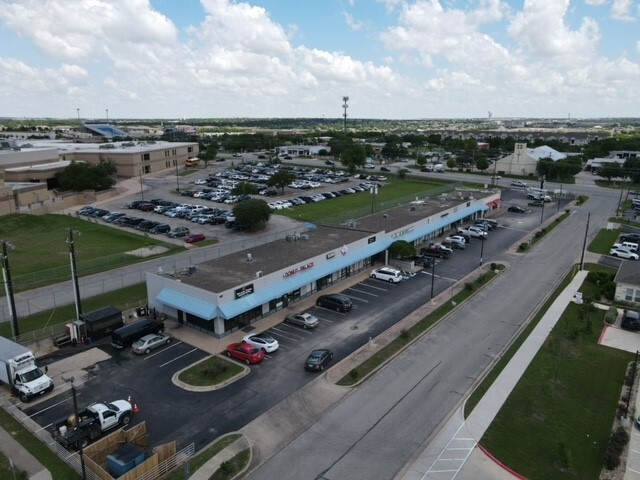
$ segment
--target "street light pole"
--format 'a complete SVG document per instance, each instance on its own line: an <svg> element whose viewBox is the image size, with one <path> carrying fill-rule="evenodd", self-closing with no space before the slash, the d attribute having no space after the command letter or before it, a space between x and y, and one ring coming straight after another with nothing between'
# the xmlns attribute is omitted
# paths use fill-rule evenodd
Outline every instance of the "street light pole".
<svg viewBox="0 0 640 480"><path fill-rule="evenodd" d="M432 276L431 289L430 300L433 300L434 293L434 289L435 271L435 266L436 262L434 257L432 265Z"/></svg>
<svg viewBox="0 0 640 480"><path fill-rule="evenodd" d="M177 186L177 190L178 194L180 192L179 179L178 164L178 160L176 159L174 159L174 161L176 169L176 176Z"/></svg>
<svg viewBox="0 0 640 480"><path fill-rule="evenodd" d="M542 199L541 216L540 221L540 225L544 224L543 223L544 217L544 210L546 202L545 199L546 195L544 194L541 195Z"/></svg>
<svg viewBox="0 0 640 480"><path fill-rule="evenodd" d="M371 214L375 213L374 212L374 208L376 193L377 195L378 186L376 183L370 190L372 197Z"/></svg>
<svg viewBox="0 0 640 480"><path fill-rule="evenodd" d="M142 176L142 170L139 170L140 185L141 193L141 201L144 201L143 185Z"/></svg>
<svg viewBox="0 0 640 480"><path fill-rule="evenodd" d="M481 242L480 259L480 266L482 266L483 262L483 257L484 243L485 237L483 234L481 237Z"/></svg>

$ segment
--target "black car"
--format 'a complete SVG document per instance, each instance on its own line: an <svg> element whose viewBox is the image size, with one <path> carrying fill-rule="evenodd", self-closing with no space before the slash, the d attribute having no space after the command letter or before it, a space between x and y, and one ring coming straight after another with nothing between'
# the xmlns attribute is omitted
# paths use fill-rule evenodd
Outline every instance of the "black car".
<svg viewBox="0 0 640 480"><path fill-rule="evenodd" d="M640 315L637 311L626 310L621 323L621 328L634 331L640 331Z"/></svg>
<svg viewBox="0 0 640 480"><path fill-rule="evenodd" d="M640 243L640 234L634 233L628 233L620 236L620 242L627 242Z"/></svg>
<svg viewBox="0 0 640 480"><path fill-rule="evenodd" d="M381 171L386 172L390 172L390 169L386 167L382 166L380 168Z"/></svg>
<svg viewBox="0 0 640 480"><path fill-rule="evenodd" d="M524 208L517 206L511 206L507 208L509 212L522 213L526 213L526 211Z"/></svg>
<svg viewBox="0 0 640 480"><path fill-rule="evenodd" d="M351 310L352 306L352 301L348 296L340 294L331 294L327 295L322 295L316 299L316 305L322 307L326 308L340 312L347 312Z"/></svg>
<svg viewBox="0 0 640 480"><path fill-rule="evenodd" d="M542 200L534 200L530 202L529 201L528 206L539 207L543 207L544 205L544 201Z"/></svg>
<svg viewBox="0 0 640 480"><path fill-rule="evenodd" d="M160 234L167 233L171 231L171 227L167 224L161 224L154 226L149 232L149 233L154 234Z"/></svg>
<svg viewBox="0 0 640 480"><path fill-rule="evenodd" d="M305 363L305 369L312 371L323 371L325 367L333 358L333 351L326 349L318 349L312 351L309 355Z"/></svg>

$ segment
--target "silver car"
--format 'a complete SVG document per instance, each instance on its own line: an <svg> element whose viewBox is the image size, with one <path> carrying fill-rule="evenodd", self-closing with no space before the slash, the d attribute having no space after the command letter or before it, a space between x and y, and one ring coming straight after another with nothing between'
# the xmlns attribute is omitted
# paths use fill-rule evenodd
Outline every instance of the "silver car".
<svg viewBox="0 0 640 480"><path fill-rule="evenodd" d="M285 322L297 325L305 329L311 328L315 328L318 326L319 322L318 318L310 314L306 313L290 314L285 318Z"/></svg>
<svg viewBox="0 0 640 480"><path fill-rule="evenodd" d="M139 354L147 354L151 351L164 345L168 345L171 341L171 337L167 334L163 333L159 333L155 334L149 334L144 336L137 340L133 343L131 348L134 353Z"/></svg>

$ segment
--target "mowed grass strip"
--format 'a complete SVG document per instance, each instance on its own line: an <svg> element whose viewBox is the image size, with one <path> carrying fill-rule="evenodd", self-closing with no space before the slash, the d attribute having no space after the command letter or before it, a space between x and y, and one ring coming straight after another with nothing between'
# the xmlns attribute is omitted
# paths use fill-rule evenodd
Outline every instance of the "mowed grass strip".
<svg viewBox="0 0 640 480"><path fill-rule="evenodd" d="M73 230L75 255L79 276L85 275L146 260L126 253L143 247L162 246L168 249L165 256L184 249L151 236L146 236L96 223L71 216L59 215L49 215L37 216L17 214L0 218L0 239L11 245L8 254L12 278L15 290L22 290L70 279L70 262L68 240L69 230Z"/></svg>
<svg viewBox="0 0 640 480"><path fill-rule="evenodd" d="M383 182L377 182L382 184L373 200L371 192L366 191L342 196L333 199L301 205L291 209L278 210L277 214L283 215L296 219L312 222L317 222L338 214L342 212L358 211L368 207L370 209L375 199L376 212L387 203L393 203L390 207L395 206L398 198L416 196L425 196L432 192L442 190L443 186L422 182L406 181L394 179ZM349 187L344 184L336 184L334 190L338 191ZM309 191L301 190L299 195L310 195Z"/></svg>
<svg viewBox="0 0 640 480"><path fill-rule="evenodd" d="M577 478L587 480L599 478L628 363L633 360L633 354L596 344L603 325L604 310L585 313L585 307L571 303L481 440L481 444L506 465L528 478L547 480Z"/></svg>

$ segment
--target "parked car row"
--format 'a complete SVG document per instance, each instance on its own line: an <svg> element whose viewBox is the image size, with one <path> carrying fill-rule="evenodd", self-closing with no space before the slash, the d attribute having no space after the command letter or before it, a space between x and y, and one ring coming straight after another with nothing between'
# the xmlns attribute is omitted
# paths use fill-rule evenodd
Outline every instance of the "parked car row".
<svg viewBox="0 0 640 480"><path fill-rule="evenodd" d="M613 244L609 252L609 255L624 259L639 260L639 256L638 251L639 247L639 243L636 236L638 234L625 234L620 237L618 241ZM636 241L632 240L636 239Z"/></svg>
<svg viewBox="0 0 640 480"><path fill-rule="evenodd" d="M279 200L267 203L272 210L280 210L310 203L314 203L343 196L365 191L368 191L376 185L370 182L361 182L360 184L347 188L335 191L334 191L303 195L286 200Z"/></svg>

